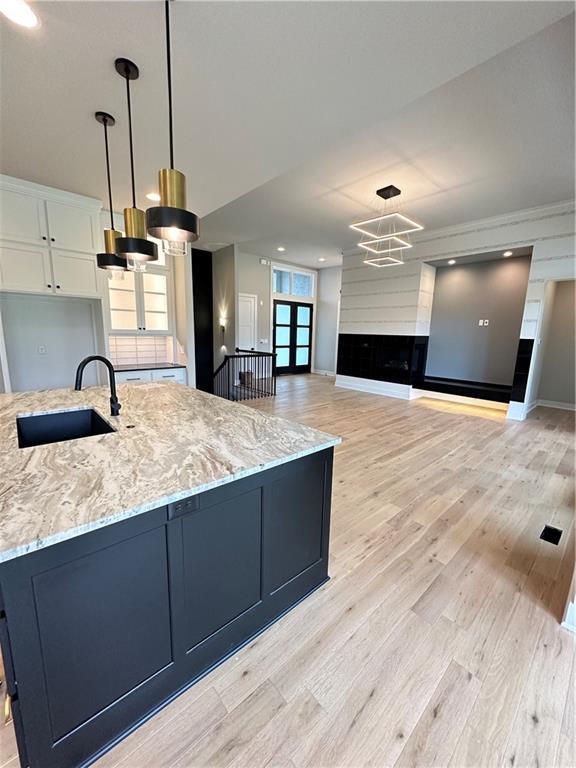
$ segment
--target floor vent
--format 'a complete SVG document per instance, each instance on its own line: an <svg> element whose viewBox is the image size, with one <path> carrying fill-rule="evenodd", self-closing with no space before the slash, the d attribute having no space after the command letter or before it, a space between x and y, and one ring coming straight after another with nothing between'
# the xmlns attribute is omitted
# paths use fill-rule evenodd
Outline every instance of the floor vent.
<svg viewBox="0 0 576 768"><path fill-rule="evenodd" d="M555 545L558 545L562 534L562 530L548 525L546 525L542 531L540 535L540 539L551 543Z"/></svg>

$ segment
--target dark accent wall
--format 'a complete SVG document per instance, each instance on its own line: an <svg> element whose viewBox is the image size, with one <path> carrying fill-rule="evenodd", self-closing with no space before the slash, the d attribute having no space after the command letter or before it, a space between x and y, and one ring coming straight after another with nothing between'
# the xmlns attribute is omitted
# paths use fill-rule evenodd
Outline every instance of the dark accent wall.
<svg viewBox="0 0 576 768"><path fill-rule="evenodd" d="M337 373L341 375L418 386L423 377L426 364L428 337L418 336L355 334L339 334L338 345Z"/></svg>
<svg viewBox="0 0 576 768"><path fill-rule="evenodd" d="M213 375L214 371L213 348L213 305L212 274L212 252L192 248L192 270L194 317L195 364L196 372L196 388L211 393L213 392Z"/></svg>
<svg viewBox="0 0 576 768"><path fill-rule="evenodd" d="M518 342L520 334L530 266L530 256L437 268L431 319L426 376L510 386L513 380ZM489 321L488 326L479 326L480 319Z"/></svg>
<svg viewBox="0 0 576 768"><path fill-rule="evenodd" d="M524 402L534 342L532 339L520 339L517 353L510 400L517 402Z"/></svg>

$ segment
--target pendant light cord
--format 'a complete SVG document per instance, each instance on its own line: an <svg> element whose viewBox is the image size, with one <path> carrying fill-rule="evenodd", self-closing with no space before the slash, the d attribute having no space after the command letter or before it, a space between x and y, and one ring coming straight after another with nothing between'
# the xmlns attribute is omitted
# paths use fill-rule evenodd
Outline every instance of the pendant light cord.
<svg viewBox="0 0 576 768"><path fill-rule="evenodd" d="M168 91L169 132L170 156L170 168L174 170L174 153L173 130L173 115L172 92L172 79L171 56L170 25L170 12L169 10L170 0L165 0L165 13L166 35L167 69Z"/></svg>
<svg viewBox="0 0 576 768"><path fill-rule="evenodd" d="M128 113L129 139L131 175L132 195L132 207L136 208L135 180L134 161L132 126L131 100L130 91L130 79L127 71L126 76L127 99Z"/></svg>
<svg viewBox="0 0 576 768"><path fill-rule="evenodd" d="M110 162L109 153L108 132L107 134L108 126L108 121L106 118L103 123L104 127L105 147L107 174L108 193L110 214L111 230L115 229L114 225L111 181Z"/></svg>

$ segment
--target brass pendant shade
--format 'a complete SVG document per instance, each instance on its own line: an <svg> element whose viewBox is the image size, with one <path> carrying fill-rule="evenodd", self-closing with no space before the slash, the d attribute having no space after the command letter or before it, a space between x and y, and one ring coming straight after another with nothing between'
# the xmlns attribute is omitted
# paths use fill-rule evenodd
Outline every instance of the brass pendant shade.
<svg viewBox="0 0 576 768"><path fill-rule="evenodd" d="M99 268L114 271L126 271L127 267L127 261L116 254L116 242L117 238L121 237L121 232L113 229L104 229L105 252L97 254L97 264Z"/></svg>
<svg viewBox="0 0 576 768"><path fill-rule="evenodd" d="M116 239L116 252L118 256L129 261L144 262L158 259L157 249L156 244L146 238L145 212L137 208L124 208L125 236Z"/></svg>
<svg viewBox="0 0 576 768"><path fill-rule="evenodd" d="M130 81L139 78L139 70L136 64L126 58L119 58L114 62L118 74L126 80L126 88L128 119L132 199L132 207L124 209L124 220L125 236L116 238L116 255L126 261L128 268L133 269L135 265L142 265L146 262L158 260L157 244L147 239L144 211L137 208L136 202L132 120L130 89Z"/></svg>
<svg viewBox="0 0 576 768"><path fill-rule="evenodd" d="M116 254L116 240L122 234L114 229L112 196L108 138L107 131L109 127L114 126L115 120L113 116L105 112L99 111L95 113L95 118L104 128L107 177L111 229L104 229L104 253L97 253L97 267L111 271L125 271L127 268L127 261Z"/></svg>
<svg viewBox="0 0 576 768"><path fill-rule="evenodd" d="M160 205L146 210L146 222L148 233L155 238L173 242L195 242L199 236L199 219L195 214L186 210L186 182L184 174L174 168L159 170Z"/></svg>
<svg viewBox="0 0 576 768"><path fill-rule="evenodd" d="M148 209L146 213L146 224L148 233L155 238L173 242L195 242L199 237L199 217L186 209L186 182L184 174L174 168L173 114L172 95L171 58L170 33L170 0L165 0L165 18L168 100L170 167L159 171L159 183L160 205Z"/></svg>

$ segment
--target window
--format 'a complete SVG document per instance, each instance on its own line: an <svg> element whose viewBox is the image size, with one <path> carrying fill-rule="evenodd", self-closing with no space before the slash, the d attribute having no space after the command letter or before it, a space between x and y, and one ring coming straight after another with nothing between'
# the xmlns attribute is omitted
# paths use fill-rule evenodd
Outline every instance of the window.
<svg viewBox="0 0 576 768"><path fill-rule="evenodd" d="M286 296L313 298L315 282L313 272L297 270L282 266L273 266L272 288L273 294L278 294Z"/></svg>
<svg viewBox="0 0 576 768"><path fill-rule="evenodd" d="M309 297L313 296L313 276L311 273L293 272L292 275L292 295L304 297Z"/></svg>
<svg viewBox="0 0 576 768"><path fill-rule="evenodd" d="M273 293L290 294L290 280L291 272L279 269L273 269Z"/></svg>

